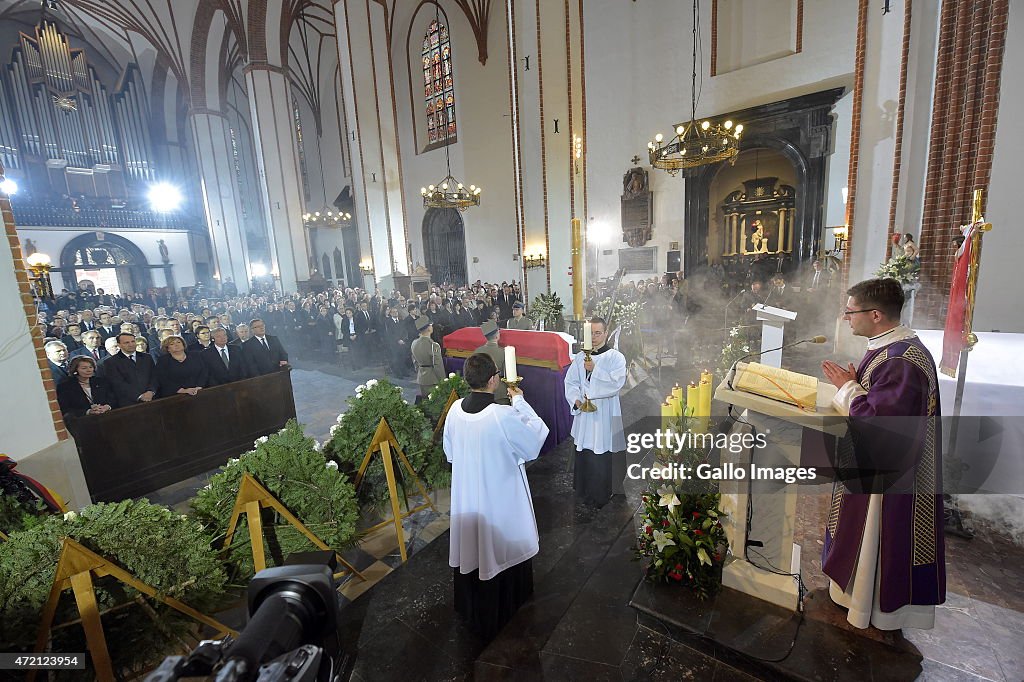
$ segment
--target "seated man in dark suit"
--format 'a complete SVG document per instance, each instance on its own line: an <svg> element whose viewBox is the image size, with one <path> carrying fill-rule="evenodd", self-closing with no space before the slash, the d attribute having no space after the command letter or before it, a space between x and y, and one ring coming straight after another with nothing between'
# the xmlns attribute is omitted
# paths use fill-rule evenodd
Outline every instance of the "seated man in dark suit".
<svg viewBox="0 0 1024 682"><path fill-rule="evenodd" d="M117 335L117 342L120 352L106 359L100 366L102 376L111 385L118 407L125 407L152 400L155 394L155 375L153 358L147 353L137 352L135 335L126 333Z"/></svg>
<svg viewBox="0 0 1024 682"><path fill-rule="evenodd" d="M69 377L68 368L68 352L67 348L63 342L54 340L46 343L44 347L52 377L55 384L58 385Z"/></svg>
<svg viewBox="0 0 1024 682"><path fill-rule="evenodd" d="M243 352L247 363L250 376L260 376L276 371L281 367L288 365L288 356L279 340L275 337L266 334L266 327L262 319L253 319L249 325L252 337L243 344Z"/></svg>
<svg viewBox="0 0 1024 682"><path fill-rule="evenodd" d="M201 352L200 357L208 368L209 386L216 386L248 378L249 374L243 352L240 346L229 344L227 330L218 328L213 331L212 338L213 342L207 349Z"/></svg>

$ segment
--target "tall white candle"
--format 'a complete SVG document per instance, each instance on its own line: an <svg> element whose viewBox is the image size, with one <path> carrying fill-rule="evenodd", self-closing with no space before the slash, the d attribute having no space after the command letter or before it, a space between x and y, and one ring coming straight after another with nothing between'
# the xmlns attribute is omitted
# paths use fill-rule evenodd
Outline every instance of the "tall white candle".
<svg viewBox="0 0 1024 682"><path fill-rule="evenodd" d="M589 321L585 321L583 328L583 348L587 350L593 350L592 329L592 323Z"/></svg>
<svg viewBox="0 0 1024 682"><path fill-rule="evenodd" d="M518 375L516 361L515 346L505 346L505 364L506 380L510 382L518 381Z"/></svg>

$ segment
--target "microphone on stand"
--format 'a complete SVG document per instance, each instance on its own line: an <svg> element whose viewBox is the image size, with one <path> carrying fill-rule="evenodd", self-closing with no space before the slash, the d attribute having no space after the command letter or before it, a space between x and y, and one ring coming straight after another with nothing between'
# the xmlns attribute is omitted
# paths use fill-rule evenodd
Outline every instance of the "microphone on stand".
<svg viewBox="0 0 1024 682"><path fill-rule="evenodd" d="M725 308L724 327L728 332L728 311L731 304L745 292L746 288L745 287L740 289L736 295L730 299Z"/></svg>
<svg viewBox="0 0 1024 682"><path fill-rule="evenodd" d="M732 382L735 376L736 369L739 363L746 359L751 357L781 350L805 343L822 344L827 343L827 338L823 335L818 335L813 337L804 339L779 346L780 347L750 353L736 360L731 366L726 378L726 383L731 391L733 388Z"/></svg>

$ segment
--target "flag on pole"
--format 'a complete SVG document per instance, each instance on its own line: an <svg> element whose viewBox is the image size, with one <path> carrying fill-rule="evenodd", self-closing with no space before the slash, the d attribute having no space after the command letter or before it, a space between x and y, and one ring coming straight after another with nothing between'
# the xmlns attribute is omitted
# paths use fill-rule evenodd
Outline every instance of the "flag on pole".
<svg viewBox="0 0 1024 682"><path fill-rule="evenodd" d="M969 310L968 288L969 284L974 234L978 226L977 222L970 225L960 226L964 239L956 254L949 296L943 340L943 351L940 366L942 373L955 377L958 370L960 354L967 344L967 336L971 322L968 318Z"/></svg>

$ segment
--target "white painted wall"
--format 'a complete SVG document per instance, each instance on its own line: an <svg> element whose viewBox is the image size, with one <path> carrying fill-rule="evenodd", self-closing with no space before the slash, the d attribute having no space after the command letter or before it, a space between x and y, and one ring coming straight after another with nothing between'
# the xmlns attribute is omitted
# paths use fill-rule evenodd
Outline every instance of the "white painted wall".
<svg viewBox="0 0 1024 682"><path fill-rule="evenodd" d="M1020 229L1019 207L1021 160L1024 156L1024 137L1018 124L1019 114L1024 103L1024 83L1018 74L1024 61L1024 4L1010 3L1003 67L995 148L986 218L993 223L993 229L984 238L973 329L983 331L1024 332L1024 297L1019 295L1021 262L1024 257L1024 234Z"/></svg>
<svg viewBox="0 0 1024 682"><path fill-rule="evenodd" d="M619 200L622 192L622 178L634 154L641 155L640 165L647 166L646 145L657 132L668 134L672 125L690 117L690 94L692 7L686 3L625 3L614 0L591 0L584 7L588 145L589 233L613 233L606 249L622 249ZM704 55L702 92L696 116L710 116L839 86L852 87L856 30L856 2L805 2L802 52L710 78L710 0L703 0L700 5ZM670 241L682 241L685 180L651 169L650 185L654 195L653 239L646 246L656 246L661 269ZM848 95L837 104L833 146L839 153L829 162L827 225L842 224L841 188L846 185L850 133ZM600 256L600 275L610 275L617 266L617 256Z"/></svg>
<svg viewBox="0 0 1024 682"><path fill-rule="evenodd" d="M157 240L163 239L168 249L170 262L173 266L173 275L177 288L193 286L196 282L189 232L180 231L131 230L108 231L129 240L141 250L150 266L162 264ZM36 244L37 250L50 256L53 266L58 268L61 253L66 245L73 239L83 234L91 234L95 232L73 229L26 227L18 226L18 236L22 243L27 239L31 239ZM50 277L55 293L66 287L63 278L59 272L53 272ZM151 271L154 286L165 286L163 270L155 269Z"/></svg>
<svg viewBox="0 0 1024 682"><path fill-rule="evenodd" d="M447 21L452 48L456 101L457 142L448 146L452 174L467 186L473 184L483 188L480 206L467 209L462 215L466 236L468 282L521 279L519 264L513 257L518 251L517 244L507 52L507 40L501 4L493 6L488 30L488 56L486 64L480 64L476 41L466 16L455 3L442 1L442 22ZM438 182L446 173L445 149L420 152L427 145L420 52L424 33L435 16L434 4L423 4L413 16L414 4L400 4L396 9L394 59L396 100L399 124L405 203L414 263L425 264L422 227L424 212L420 188ZM418 138L414 138L412 128L419 124Z"/></svg>

